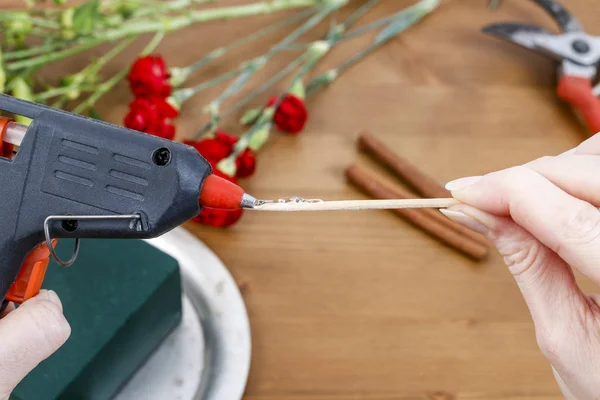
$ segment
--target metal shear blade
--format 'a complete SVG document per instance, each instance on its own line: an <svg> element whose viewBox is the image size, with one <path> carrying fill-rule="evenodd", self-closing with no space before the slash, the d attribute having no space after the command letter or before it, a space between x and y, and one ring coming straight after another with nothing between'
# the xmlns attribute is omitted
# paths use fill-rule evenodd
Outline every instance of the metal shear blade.
<svg viewBox="0 0 600 400"><path fill-rule="evenodd" d="M568 10L558 3L554 1L550 0L532 0L544 9L557 23L563 32L570 32L583 31L582 25L580 23Z"/></svg>
<svg viewBox="0 0 600 400"><path fill-rule="evenodd" d="M539 5L553 17L563 32L559 34L552 33L538 26L515 23L506 23L494 24L484 27L483 32L512 42L521 46L544 54L558 61L568 61L583 66L596 66L600 61L600 38L589 35L584 32L579 21L575 18L561 5L551 0L531 0Z"/></svg>

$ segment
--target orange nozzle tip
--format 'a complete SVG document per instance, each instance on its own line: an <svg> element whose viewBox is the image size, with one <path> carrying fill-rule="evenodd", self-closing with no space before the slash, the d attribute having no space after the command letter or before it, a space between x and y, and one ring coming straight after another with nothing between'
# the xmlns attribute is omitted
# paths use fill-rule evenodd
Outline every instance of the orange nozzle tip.
<svg viewBox="0 0 600 400"><path fill-rule="evenodd" d="M238 209L241 207L242 199L244 195L244 190L237 185L225 179L212 174L206 177L200 195L200 204L204 207L220 209Z"/></svg>

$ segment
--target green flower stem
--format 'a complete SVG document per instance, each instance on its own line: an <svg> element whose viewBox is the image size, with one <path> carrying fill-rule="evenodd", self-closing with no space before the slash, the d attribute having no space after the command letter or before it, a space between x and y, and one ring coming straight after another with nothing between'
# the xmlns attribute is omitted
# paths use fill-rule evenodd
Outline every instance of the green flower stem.
<svg viewBox="0 0 600 400"><path fill-rule="evenodd" d="M268 80L262 84L256 89L237 102L230 108L222 114L222 119L228 116L234 112L245 106L254 99L261 94L277 83L290 73L295 69L299 67L306 59L305 53L303 56L297 58L291 62L289 64Z"/></svg>
<svg viewBox="0 0 600 400"><path fill-rule="evenodd" d="M241 68L236 70L231 71L213 79L202 83L194 87L180 89L176 91L172 94L173 99L176 104L180 105L188 99L198 93L211 87L215 86L231 79L243 73L245 69Z"/></svg>
<svg viewBox="0 0 600 400"><path fill-rule="evenodd" d="M59 87L50 89L43 92L38 93L34 95L34 101L38 102L42 102L49 99L54 97L66 95L75 88L71 86L65 87ZM93 85L87 85L83 86L78 86L76 89L82 92L93 92L95 88Z"/></svg>
<svg viewBox="0 0 600 400"><path fill-rule="evenodd" d="M138 37L134 36L123 40L108 52L83 69L76 75L79 79L75 80L69 85L65 87L52 89L41 93L35 97L40 100L56 96L53 92L58 93L60 89L65 89L59 94L69 98L69 100L76 100L74 99L80 96L78 92L74 98L73 93L82 91L80 85L91 77L93 78L103 67L127 47Z"/></svg>
<svg viewBox="0 0 600 400"><path fill-rule="evenodd" d="M327 5L321 9L307 21L302 25L296 29L268 51L265 55L254 59L247 64L247 69L215 100L209 104L208 109L211 114L211 119L210 128L214 128L220 119L218 113L220 106L224 100L241 90L256 71L260 69L265 64L275 55L286 48L305 33L316 26L325 18L334 11L346 4L348 0L342 0Z"/></svg>
<svg viewBox="0 0 600 400"><path fill-rule="evenodd" d="M388 24L396 19L403 14L407 10L402 10L397 13L391 15L387 17L382 18L371 23L363 26L344 35L340 37L339 41L345 41L359 36L371 31L382 27Z"/></svg>
<svg viewBox="0 0 600 400"><path fill-rule="evenodd" d="M7 71L14 71L24 68L41 66L82 52L102 43L114 41L127 36L166 30L171 31L177 30L198 22L206 22L221 19L228 19L272 13L282 10L312 6L319 3L319 0L270 0L237 6L191 11L188 15L170 18L166 17L162 21L148 20L142 20L126 24L120 28L105 31L95 38L82 42L79 46L11 63L6 66Z"/></svg>
<svg viewBox="0 0 600 400"><path fill-rule="evenodd" d="M54 51L58 49L63 48L69 45L75 43L68 43L60 41L56 42L45 43L39 46L4 53L3 58L7 61L17 59L26 58L32 56L46 53Z"/></svg>
<svg viewBox="0 0 600 400"><path fill-rule="evenodd" d="M55 21L48 19L34 17L28 16L27 19L28 22L31 22L32 25L44 28L59 29L60 25ZM6 12L4 10L0 15L0 21L10 21L14 19L16 15L23 15L23 13Z"/></svg>
<svg viewBox="0 0 600 400"><path fill-rule="evenodd" d="M224 112L221 116L221 118L225 118L234 112L245 106L254 99L261 94L281 80L300 65L306 60L306 55L304 54L291 62L271 78L237 102L231 107ZM194 135L193 140L198 140L212 128L212 122L207 124Z"/></svg>
<svg viewBox="0 0 600 400"><path fill-rule="evenodd" d="M309 59L295 75L288 86L286 90L282 92L275 104L269 107L265 108L258 118L256 123L245 133L241 135L231 155L227 157L234 162L237 157L247 148L252 136L266 127L271 125L273 116L268 110L277 110L286 95L295 84L300 81L315 68L319 61L328 51L310 59Z"/></svg>
<svg viewBox="0 0 600 400"><path fill-rule="evenodd" d="M307 59L304 55L294 60L272 77L256 89L247 95L222 114L222 118L225 118L234 112L245 106L261 94L277 83L299 66ZM381 0L369 0L347 18L342 24L346 28L352 25L368 11L377 4ZM196 134L195 139L198 140L205 131L206 127L205 127ZM329 38L330 45L333 45L337 43ZM309 45L302 45L304 50ZM327 40L327 35L323 38Z"/></svg>
<svg viewBox="0 0 600 400"><path fill-rule="evenodd" d="M386 20L388 27L383 30L375 39L372 43L349 59L338 66L312 79L306 86L306 92L308 97L318 89L330 83L348 69L375 51L405 30L417 23L430 12L440 3L436 0L420 0L422 1L393 15L394 18L387 17L368 25L371 30L380 26L380 21ZM340 43L349 37L356 37L353 31L338 39L336 43ZM363 28L362 33L367 32Z"/></svg>
<svg viewBox="0 0 600 400"><path fill-rule="evenodd" d="M500 3L501 0L489 0L489 9L491 10L495 10L499 7Z"/></svg>
<svg viewBox="0 0 600 400"><path fill-rule="evenodd" d="M169 12L181 10L186 8L192 5L204 3L216 2L218 0L173 0L168 2L160 2L156 3L140 1L139 4L143 4L150 3L151 6L138 9L133 12L128 21L137 18L152 15L163 15ZM118 25L124 21L121 15L116 15L110 16L106 19L106 24L110 26Z"/></svg>
<svg viewBox="0 0 600 400"><path fill-rule="evenodd" d="M102 38L95 38L81 43L80 45L66 49L61 51L48 53L40 56L28 59L6 64L6 70L11 71L17 71L24 68L31 68L35 69L47 64L57 61L88 50L106 41Z"/></svg>
<svg viewBox="0 0 600 400"><path fill-rule="evenodd" d="M136 24L127 24L124 28L106 31L103 35L107 41L133 34L152 32L166 27L171 31L183 28L197 22L208 22L213 20L238 18L272 13L288 9L309 7L319 3L319 0L273 0L269 1L262 1L243 5L192 11L186 15L177 17L169 18L168 17L161 21L149 20L144 20L136 21Z"/></svg>
<svg viewBox="0 0 600 400"><path fill-rule="evenodd" d="M104 95L111 91L115 85L119 83L128 73L129 69L123 69L111 78L98 86L95 92L73 110L74 113L80 113L94 106L97 101ZM152 52L159 44L166 34L163 32L158 32L143 50L140 54L146 55Z"/></svg>
<svg viewBox="0 0 600 400"><path fill-rule="evenodd" d="M368 12L372 8L382 0L369 0L360 7L346 19L343 23L344 30L355 24L357 20L358 20Z"/></svg>
<svg viewBox="0 0 600 400"><path fill-rule="evenodd" d="M108 80L97 86L96 91L92 94L83 102L73 109L73 113L79 114L88 109L94 106L94 105L102 96L111 91L113 87L123 79L127 74L128 70L124 69L118 73Z"/></svg>
<svg viewBox="0 0 600 400"><path fill-rule="evenodd" d="M293 15L292 16L247 36L245 36L225 46L220 47L211 51L199 60L188 66L178 70L178 81L183 82L191 74L195 72L214 60L225 54L229 51L256 40L270 33L295 23L307 17L315 11L309 8Z"/></svg>

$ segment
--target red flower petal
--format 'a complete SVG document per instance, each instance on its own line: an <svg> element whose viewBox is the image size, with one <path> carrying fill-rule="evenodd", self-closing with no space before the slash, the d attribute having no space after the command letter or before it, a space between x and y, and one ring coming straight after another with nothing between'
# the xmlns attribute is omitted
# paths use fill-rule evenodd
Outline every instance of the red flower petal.
<svg viewBox="0 0 600 400"><path fill-rule="evenodd" d="M215 134L215 139L223 143L227 144L233 148L233 147L238 140L238 138L232 135L222 131L217 131Z"/></svg>
<svg viewBox="0 0 600 400"><path fill-rule="evenodd" d="M128 75L128 78L132 92L137 96L148 96L155 95L165 97L170 95L172 88L169 81L170 75L167 70L164 60L161 56L156 56L148 55L137 59L134 63Z"/></svg>
<svg viewBox="0 0 600 400"><path fill-rule="evenodd" d="M185 140L184 143L193 147L208 161L215 164L222 159L228 156L232 152L231 146L220 141L216 139L203 139L199 141L193 141Z"/></svg>
<svg viewBox="0 0 600 400"><path fill-rule="evenodd" d="M287 94L286 95L275 112L274 121L278 129L282 131L294 134L300 132L303 128L308 117L308 113L303 100L295 95ZM276 103L278 97L273 97L268 101L267 106L271 106Z"/></svg>
<svg viewBox="0 0 600 400"><path fill-rule="evenodd" d="M226 227L230 226L234 224L240 219L243 214L243 209L233 210L224 210L216 209L204 208L198 216L192 219L194 222L206 225L217 227Z"/></svg>
<svg viewBox="0 0 600 400"><path fill-rule="evenodd" d="M247 149L238 156L236 160L237 172L237 176L241 178L245 178L251 176L255 172L256 166L256 157L255 152L250 149Z"/></svg>
<svg viewBox="0 0 600 400"><path fill-rule="evenodd" d="M164 118L176 118L180 112L164 99L159 97L152 97L151 100L155 106L159 114Z"/></svg>
<svg viewBox="0 0 600 400"><path fill-rule="evenodd" d="M173 140L175 136L175 127L171 124L164 120L158 120L147 128L146 132L155 136L170 140Z"/></svg>

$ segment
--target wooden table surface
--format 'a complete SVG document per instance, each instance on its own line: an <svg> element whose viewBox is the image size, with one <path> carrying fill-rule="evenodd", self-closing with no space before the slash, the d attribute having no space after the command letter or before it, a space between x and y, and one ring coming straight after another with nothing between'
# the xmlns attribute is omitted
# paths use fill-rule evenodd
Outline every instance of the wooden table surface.
<svg viewBox="0 0 600 400"><path fill-rule="evenodd" d="M548 365L537 348L531 318L514 282L497 253L481 264L472 262L387 211L305 214L247 213L239 224L228 230L217 230L190 224L185 225L218 254L237 280L248 284L244 292L252 330L252 364L245 399L249 400L534 399L562 399ZM275 133L260 157L256 175L242 184L251 193L262 198L296 195L329 199L365 198L345 181L342 170L354 160L377 171L376 166L355 150L355 137L361 129L370 129L395 150L441 181L504 168L573 147L586 137L585 128L555 96L555 66L549 60L479 33L484 24L503 20L536 23L554 29L551 19L529 1L506 0L496 13L489 12L484 0L449 0L425 20L340 77L337 82L308 101L310 119L303 133L295 137ZM282 15L212 23L174 33L157 49L173 65L186 65L207 52ZM189 136L206 121L200 109L217 91L200 95L185 107L178 122L179 139ZM222 68L257 54L283 35L281 31L224 59L197 76L198 81L222 73ZM100 103L99 110L110 121L120 123L131 95L124 83ZM595 0L571 0L564 2L592 33L599 34L600 13ZM330 67L362 48L368 38L358 39L336 49L323 63ZM384 1L364 18L370 21L413 3L409 0ZM291 52L263 73L262 78L283 65ZM234 121L224 126L233 132L241 132ZM82 67L75 62L68 68Z"/></svg>

